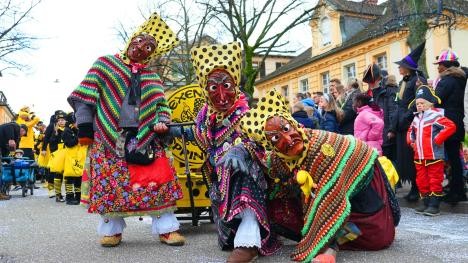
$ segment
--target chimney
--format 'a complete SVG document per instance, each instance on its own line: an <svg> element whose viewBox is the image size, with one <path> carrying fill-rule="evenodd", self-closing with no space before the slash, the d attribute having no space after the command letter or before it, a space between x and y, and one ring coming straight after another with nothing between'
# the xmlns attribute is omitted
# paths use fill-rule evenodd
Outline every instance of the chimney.
<svg viewBox="0 0 468 263"><path fill-rule="evenodd" d="M364 5L365 4L372 5L377 5L378 4L378 0L363 0Z"/></svg>

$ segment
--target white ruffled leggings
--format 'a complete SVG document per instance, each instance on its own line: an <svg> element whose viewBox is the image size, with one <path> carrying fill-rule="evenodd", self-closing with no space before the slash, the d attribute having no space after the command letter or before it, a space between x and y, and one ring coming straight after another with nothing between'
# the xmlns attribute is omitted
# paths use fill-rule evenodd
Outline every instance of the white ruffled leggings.
<svg viewBox="0 0 468 263"><path fill-rule="evenodd" d="M160 234L164 234L176 231L180 228L180 224L177 219L173 212L167 212L158 217L156 216L152 216L152 234L156 235ZM125 221L123 217L111 217L101 216L97 229L98 235L103 236L112 236L117 234L121 234L126 226Z"/></svg>
<svg viewBox="0 0 468 263"><path fill-rule="evenodd" d="M246 209L239 214L241 222L237 230L234 240L234 248L241 247L254 247L261 248L261 240L259 223L255 214L251 209Z"/></svg>

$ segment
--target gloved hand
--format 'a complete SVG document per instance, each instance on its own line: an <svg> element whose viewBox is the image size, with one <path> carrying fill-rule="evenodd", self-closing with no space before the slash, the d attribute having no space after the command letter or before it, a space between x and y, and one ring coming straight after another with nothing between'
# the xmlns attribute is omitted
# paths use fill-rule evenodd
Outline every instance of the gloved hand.
<svg viewBox="0 0 468 263"><path fill-rule="evenodd" d="M247 163L248 153L242 146L235 146L230 149L224 155L216 164L216 166L223 166L224 169L228 169L234 171L232 172L248 173Z"/></svg>
<svg viewBox="0 0 468 263"><path fill-rule="evenodd" d="M169 129L169 133L168 131L169 136L171 136L173 138L178 138L182 137L182 131L183 127L181 126L170 126Z"/></svg>
<svg viewBox="0 0 468 263"><path fill-rule="evenodd" d="M78 125L78 142L82 145L88 145L92 144L94 136L93 125L92 123L83 123Z"/></svg>

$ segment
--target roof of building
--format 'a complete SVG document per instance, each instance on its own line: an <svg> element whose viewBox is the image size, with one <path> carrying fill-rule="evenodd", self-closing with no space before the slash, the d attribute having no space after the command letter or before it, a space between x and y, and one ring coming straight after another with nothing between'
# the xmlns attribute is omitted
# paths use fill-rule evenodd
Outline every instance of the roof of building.
<svg viewBox="0 0 468 263"><path fill-rule="evenodd" d="M383 12L385 8L384 4L378 5L368 4L364 2L366 1L356 2L352 1L334 0L324 0L337 11L342 11L371 15L382 15Z"/></svg>
<svg viewBox="0 0 468 263"><path fill-rule="evenodd" d="M327 56L346 49L359 44L373 38L381 36L389 32L393 32L399 29L395 27L383 28L390 21L395 17L395 13L391 11L390 0L378 6L386 8L385 13L381 15L372 22L369 27L361 31L342 44L342 45L317 56L311 57L311 48L309 48L288 63L256 82L256 84L259 84L274 78L288 72L323 58ZM446 0L444 3L444 9L452 12L456 14L464 15L468 14L468 4L466 4L466 0ZM409 10L408 1L402 0L397 0L398 15L405 15L409 14ZM437 0L429 0L424 2L425 4L425 13L435 13L437 9ZM340 0L325 0L328 2L345 3L345 2L349 3L352 1ZM362 4L358 2L352 2L360 5Z"/></svg>

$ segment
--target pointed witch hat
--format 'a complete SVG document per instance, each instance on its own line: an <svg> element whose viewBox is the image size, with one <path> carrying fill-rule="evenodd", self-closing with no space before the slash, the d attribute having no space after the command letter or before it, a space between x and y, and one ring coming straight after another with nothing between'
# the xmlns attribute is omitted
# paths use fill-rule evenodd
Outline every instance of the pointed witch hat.
<svg viewBox="0 0 468 263"><path fill-rule="evenodd" d="M362 81L366 83L373 83L382 78L382 72L380 68L377 64L373 63L372 62L366 69L363 74L363 78Z"/></svg>
<svg viewBox="0 0 468 263"><path fill-rule="evenodd" d="M418 62L424 50L425 46L425 41L424 41L414 49L405 57L401 60L396 62L395 63L405 68L407 68L413 70L419 70L418 67Z"/></svg>

